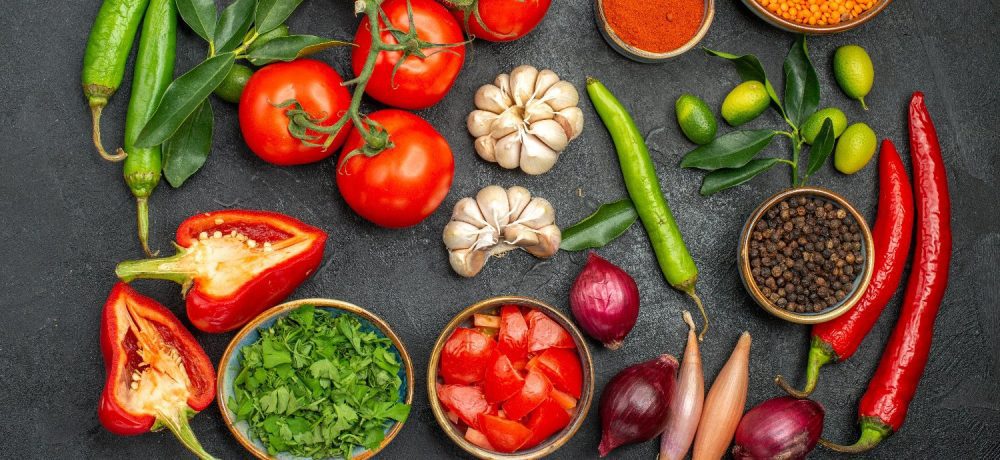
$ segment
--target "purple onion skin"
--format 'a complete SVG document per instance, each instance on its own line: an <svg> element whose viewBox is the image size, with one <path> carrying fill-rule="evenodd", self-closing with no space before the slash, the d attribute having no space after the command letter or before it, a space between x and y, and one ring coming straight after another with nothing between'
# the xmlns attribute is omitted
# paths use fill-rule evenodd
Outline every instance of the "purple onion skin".
<svg viewBox="0 0 1000 460"><path fill-rule="evenodd" d="M615 350L621 347L626 336L635 326L639 311L639 291L634 279L619 267L598 256L594 252L590 252L587 263L572 285L570 292L570 303L573 315L577 323L588 335L604 344L607 348Z"/></svg>
<svg viewBox="0 0 1000 460"><path fill-rule="evenodd" d="M761 459L790 460L804 459L808 453L814 449L821 434L825 412L823 405L808 399L799 399L789 396L783 396L770 399L753 408L744 415L740 421L735 436L735 445L731 452L735 460Z"/></svg>
<svg viewBox="0 0 1000 460"><path fill-rule="evenodd" d="M621 371L606 385L602 392L599 408L602 426L602 437L599 447L599 453L602 458L621 445L651 440L663 431L668 420L669 407L675 391L678 362L672 355L664 354L652 360L636 364Z"/></svg>

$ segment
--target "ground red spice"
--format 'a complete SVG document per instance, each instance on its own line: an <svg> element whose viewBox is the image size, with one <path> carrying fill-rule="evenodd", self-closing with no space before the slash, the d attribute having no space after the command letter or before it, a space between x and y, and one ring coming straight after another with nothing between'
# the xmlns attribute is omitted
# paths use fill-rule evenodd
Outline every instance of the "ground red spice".
<svg viewBox="0 0 1000 460"><path fill-rule="evenodd" d="M663 53L679 48L690 40L697 32L701 25L705 10L704 0L603 0L603 11L609 27L623 41L637 48L654 53Z"/></svg>

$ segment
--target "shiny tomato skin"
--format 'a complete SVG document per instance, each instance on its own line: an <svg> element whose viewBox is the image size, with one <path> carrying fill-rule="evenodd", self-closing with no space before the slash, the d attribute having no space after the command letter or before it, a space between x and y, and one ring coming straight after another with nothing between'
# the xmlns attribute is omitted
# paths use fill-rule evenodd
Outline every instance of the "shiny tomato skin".
<svg viewBox="0 0 1000 460"><path fill-rule="evenodd" d="M389 139L393 146L372 157L368 157L362 154L354 156L344 163L344 159L348 153L363 146L364 140L355 128L343 148L335 175L337 184L343 198L354 211L366 219L382 227L399 228L415 225L422 221L438 208L450 189L454 174L454 159L447 141L425 120L411 113L399 110L389 109L375 112L369 115L369 119L381 125L389 134Z"/></svg>
<svg viewBox="0 0 1000 460"><path fill-rule="evenodd" d="M578 354L571 350L559 348L549 348L537 356L534 368L546 375L555 388L572 396L578 400L582 394L582 368Z"/></svg>
<svg viewBox="0 0 1000 460"><path fill-rule="evenodd" d="M477 21L474 15L470 14L468 21L469 33L479 39L495 42L512 41L520 38L532 31L543 20L552 0L478 0L478 12L481 19L486 28ZM453 8L452 13L461 23L465 25L465 12L460 9Z"/></svg>
<svg viewBox="0 0 1000 460"><path fill-rule="evenodd" d="M377 57L374 70L365 90L369 96L387 105L412 110L424 109L437 103L448 93L455 81L464 62L465 44L444 48L427 48L422 51L426 58L411 55L401 64L393 76L393 69L403 56L403 51L381 51ZM459 22L441 5L433 0L409 0L412 6L414 23L416 27L418 39L431 43L442 44L460 43L465 40ZM360 75L372 45L370 21L365 17L360 23L355 38L356 45L352 51L352 66L355 76ZM405 33L410 31L406 0L386 0L381 6L393 27ZM398 44L396 38L386 29L385 24L380 24L381 38L386 44Z"/></svg>
<svg viewBox="0 0 1000 460"><path fill-rule="evenodd" d="M507 418L514 420L519 420L536 408L549 397L552 385L543 373L533 370L529 370L521 390L502 404L502 408Z"/></svg>
<svg viewBox="0 0 1000 460"><path fill-rule="evenodd" d="M327 64L312 59L299 59L291 62L280 62L268 65L256 71L246 84L239 103L239 119L242 135L249 148L260 158L269 163L282 166L312 163L328 157L342 145L350 130L349 126L342 128L328 149L307 146L288 132L289 120L285 113L288 108L277 108L272 105L292 99L297 100L305 111L316 118L329 117L319 125L333 125L349 107L351 95L342 84L342 77ZM327 138L320 136L318 143ZM319 133L306 131L314 136Z"/></svg>
<svg viewBox="0 0 1000 460"><path fill-rule="evenodd" d="M446 384L437 386L437 391L439 400L444 407L455 414L465 423L471 427L478 427L478 415L492 412L492 406L488 404L481 389L476 386L456 385Z"/></svg>
<svg viewBox="0 0 1000 460"><path fill-rule="evenodd" d="M482 381L488 367L491 363L494 356L495 344L493 340L476 330L465 328L457 328L445 343L441 353L439 373L447 384L470 384Z"/></svg>
<svg viewBox="0 0 1000 460"><path fill-rule="evenodd" d="M498 336L498 350L509 357L513 361L518 361L524 358L528 351L528 326L526 321L520 310L520 308L514 305L506 305L501 307L501 323Z"/></svg>
<svg viewBox="0 0 1000 460"><path fill-rule="evenodd" d="M483 388L487 401L491 403L498 403L506 400L518 393L524 385L524 379L517 370L515 370L509 358L501 353L496 353L496 358L486 371Z"/></svg>
<svg viewBox="0 0 1000 460"><path fill-rule="evenodd" d="M532 310L525 316L529 326L528 341L528 346L529 352L538 352L552 347L559 348L575 348L575 343L572 338L564 328L545 314L537 310Z"/></svg>
<svg viewBox="0 0 1000 460"><path fill-rule="evenodd" d="M571 422L571 416L563 407L550 398L545 401L537 408L530 413L526 421L526 425L533 434L525 444L521 446L521 449L529 449L543 442L551 436L566 427Z"/></svg>
<svg viewBox="0 0 1000 460"><path fill-rule="evenodd" d="M489 442L498 452L507 453L515 452L519 449L531 438L532 432L525 426L519 422L487 414L481 414L479 417L479 430L485 434Z"/></svg>

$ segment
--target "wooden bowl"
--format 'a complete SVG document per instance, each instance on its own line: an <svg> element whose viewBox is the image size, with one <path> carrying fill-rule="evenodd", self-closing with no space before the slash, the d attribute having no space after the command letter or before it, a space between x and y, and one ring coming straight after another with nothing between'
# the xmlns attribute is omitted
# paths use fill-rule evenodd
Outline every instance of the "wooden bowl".
<svg viewBox="0 0 1000 460"><path fill-rule="evenodd" d="M604 13L603 0L595 0L594 9L594 14L598 29L610 46L621 54L637 62L650 63L660 63L684 53L692 48L703 39L710 27L715 14L714 0L704 0L704 13L700 27L692 38L682 46L673 50L661 53L650 52L633 46L622 40L609 25ZM657 1L670 1L668 0L653 0Z"/></svg>
<svg viewBox="0 0 1000 460"><path fill-rule="evenodd" d="M444 327L433 348L428 366L427 386L430 405L436 419L447 436L460 447L471 455L483 459L518 460L530 460L537 459L550 455L569 441L583 424L593 399L594 387L594 371L592 358L584 336L568 317L555 308L539 300L518 296L501 296L483 300L468 307L459 313ZM508 454L487 450L470 443L451 421L447 417L437 396L438 370L441 353L445 343L456 328L470 323L474 313L493 312L508 303L537 309L544 313L563 327L573 337L580 360L583 376L583 391L577 405L576 412L570 422L565 428L537 446L526 450Z"/></svg>
<svg viewBox="0 0 1000 460"><path fill-rule="evenodd" d="M816 35L822 35L838 33L853 29L867 22L883 11L893 0L880 0L870 9L857 18L832 25L806 25L785 19L773 13L763 6L756 0L743 0L744 4L759 17L773 26L789 32Z"/></svg>
<svg viewBox="0 0 1000 460"><path fill-rule="evenodd" d="M829 321L842 315L851 309L862 297L870 282L874 268L874 244L871 232L862 215L845 198L829 190L816 187L800 187L779 192L762 203L748 218L741 233L737 249L739 271L744 287L757 304L772 315L793 323L814 324ZM751 272L749 249L752 230L757 223L770 208L784 200L804 195L816 196L834 203L846 210L858 224L862 234L862 252L865 258L864 270L855 277L853 288L844 299L832 306L819 312L792 312L774 304L768 297L764 295L754 279Z"/></svg>
<svg viewBox="0 0 1000 460"><path fill-rule="evenodd" d="M242 347L256 342L260 336L259 331L269 328L280 318L301 306L310 305L337 313L352 315L362 323L362 330L373 330L378 334L391 340L392 344L391 350L402 364L399 375L403 382L400 388L399 400L412 405L414 387L413 368L411 360L403 343L386 322L374 314L360 307L347 302L332 299L312 298L292 301L278 305L262 313L245 325L233 338L227 347L218 366L217 387L217 403L227 427L240 444L257 459L294 460L302 459L285 453L280 453L276 456L269 455L266 448L261 441L252 439L248 432L249 426L246 421L237 422L235 413L227 407L229 397L233 395L234 381L241 368L239 361L239 351ZM372 457L387 446L403 427L403 422L394 422L386 428L385 437L377 449L368 450L360 446L356 447L352 456L352 460L363 460Z"/></svg>

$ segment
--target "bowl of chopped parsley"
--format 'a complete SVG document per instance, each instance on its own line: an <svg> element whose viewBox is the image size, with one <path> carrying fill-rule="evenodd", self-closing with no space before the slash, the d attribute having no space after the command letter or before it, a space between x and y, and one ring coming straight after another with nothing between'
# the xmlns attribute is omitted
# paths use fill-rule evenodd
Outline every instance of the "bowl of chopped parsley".
<svg viewBox="0 0 1000 460"><path fill-rule="evenodd" d="M356 305L332 299L303 299L276 306L258 316L237 333L225 351L218 372L218 402L226 425L240 443L254 456L261 459L367 459L382 450L401 429L409 414L413 396L412 363L401 340L381 318Z"/></svg>

